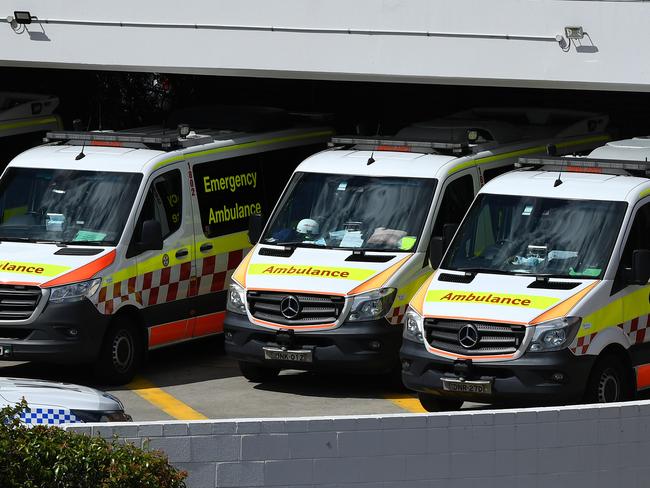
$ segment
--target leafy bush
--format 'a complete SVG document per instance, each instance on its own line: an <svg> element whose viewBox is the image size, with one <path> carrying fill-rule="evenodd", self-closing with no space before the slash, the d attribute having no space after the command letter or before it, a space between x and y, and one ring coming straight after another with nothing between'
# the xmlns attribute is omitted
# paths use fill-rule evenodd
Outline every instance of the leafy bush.
<svg viewBox="0 0 650 488"><path fill-rule="evenodd" d="M83 488L143 487L158 488L177 488L184 487L185 472L181 472L169 464L164 454L158 451L146 451L129 444L125 444L66 431L56 427L41 426L27 427L18 420L18 414L28 407L24 401L17 406L0 409L0 488L62 488L66 487Z"/></svg>

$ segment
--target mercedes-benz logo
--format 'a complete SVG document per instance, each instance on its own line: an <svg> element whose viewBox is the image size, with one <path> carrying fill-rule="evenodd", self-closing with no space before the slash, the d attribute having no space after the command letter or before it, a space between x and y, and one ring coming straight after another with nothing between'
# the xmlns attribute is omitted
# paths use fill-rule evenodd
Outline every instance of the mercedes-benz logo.
<svg viewBox="0 0 650 488"><path fill-rule="evenodd" d="M289 295L282 299L280 305L280 309L283 316L288 319L293 319L297 317L300 311L300 304L298 300L295 296Z"/></svg>
<svg viewBox="0 0 650 488"><path fill-rule="evenodd" d="M458 339L461 346L467 349L474 348L478 344L479 340L479 334L478 330L475 325L471 324L467 324L461 328L458 333Z"/></svg>

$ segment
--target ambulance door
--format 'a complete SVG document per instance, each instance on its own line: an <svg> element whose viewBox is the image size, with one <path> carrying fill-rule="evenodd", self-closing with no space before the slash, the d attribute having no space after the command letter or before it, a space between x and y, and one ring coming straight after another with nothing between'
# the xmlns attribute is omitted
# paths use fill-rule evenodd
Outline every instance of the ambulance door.
<svg viewBox="0 0 650 488"><path fill-rule="evenodd" d="M141 290L142 313L149 331L149 348L156 347L182 341L192 337L189 321L189 301L193 272L193 258L194 242L190 193L188 176L181 163L176 163L154 173L150 178L146 194L137 219L129 254L136 253L137 279L134 285ZM142 232L143 222L156 219L161 225L163 240L163 249L137 252L137 244Z"/></svg>
<svg viewBox="0 0 650 488"><path fill-rule="evenodd" d="M630 342L633 361L635 365L650 365L650 349L647 344L650 340L650 315L650 286L629 284L630 273L633 265L633 251L638 250L650 250L650 202L643 205L639 205L634 216L626 241L613 287L613 298L622 297L622 319L620 323ZM650 368L646 367L645 380L644 388L650 387Z"/></svg>
<svg viewBox="0 0 650 488"><path fill-rule="evenodd" d="M211 161L193 163L191 168L194 188L193 204L195 217L194 222L196 238L196 282L197 296L192 299L193 323L193 336L199 337L223 332L223 322L225 317L226 295L231 276L250 247L247 230L250 214L263 213L266 209L260 154L252 154Z"/></svg>
<svg viewBox="0 0 650 488"><path fill-rule="evenodd" d="M442 188L438 196L439 205L434 220L432 236L444 236L448 233L453 233L462 220L479 189L479 180L478 171L475 167L470 169L460 172L442 182ZM450 239L452 235L447 236Z"/></svg>

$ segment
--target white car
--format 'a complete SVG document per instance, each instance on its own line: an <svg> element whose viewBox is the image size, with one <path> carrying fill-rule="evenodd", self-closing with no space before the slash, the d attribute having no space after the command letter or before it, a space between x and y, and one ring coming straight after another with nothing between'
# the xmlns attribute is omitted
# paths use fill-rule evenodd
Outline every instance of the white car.
<svg viewBox="0 0 650 488"><path fill-rule="evenodd" d="M124 407L120 400L111 394L92 388L73 384L23 378L14 378L0 377L0 407L11 406L17 404L24 398L29 408L20 415L22 422L29 425L55 425L67 423L131 421L131 417L124 412Z"/></svg>

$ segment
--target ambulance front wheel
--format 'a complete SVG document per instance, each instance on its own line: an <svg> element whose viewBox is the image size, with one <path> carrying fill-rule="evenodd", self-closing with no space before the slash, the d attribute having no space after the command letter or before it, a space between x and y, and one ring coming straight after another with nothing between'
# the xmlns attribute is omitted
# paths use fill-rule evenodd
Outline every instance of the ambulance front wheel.
<svg viewBox="0 0 650 488"><path fill-rule="evenodd" d="M102 381L108 384L118 385L130 382L133 378L142 361L143 349L141 338L138 332L137 326L128 316L123 316L116 319L109 328L105 335L98 360L95 365L95 375Z"/></svg>
<svg viewBox="0 0 650 488"><path fill-rule="evenodd" d="M449 398L445 398L425 393L419 392L418 394L418 398L423 408L429 412L453 411L460 410L463 403L463 400Z"/></svg>
<svg viewBox="0 0 650 488"><path fill-rule="evenodd" d="M270 381L274 379L279 375L280 369L276 368L267 367L252 363L243 361L239 361L239 365L240 371L245 378L250 381L260 383Z"/></svg>
<svg viewBox="0 0 650 488"><path fill-rule="evenodd" d="M585 394L585 401L589 403L606 403L624 401L629 400L633 398L633 387L627 367L617 354L606 353L597 360L590 375Z"/></svg>

